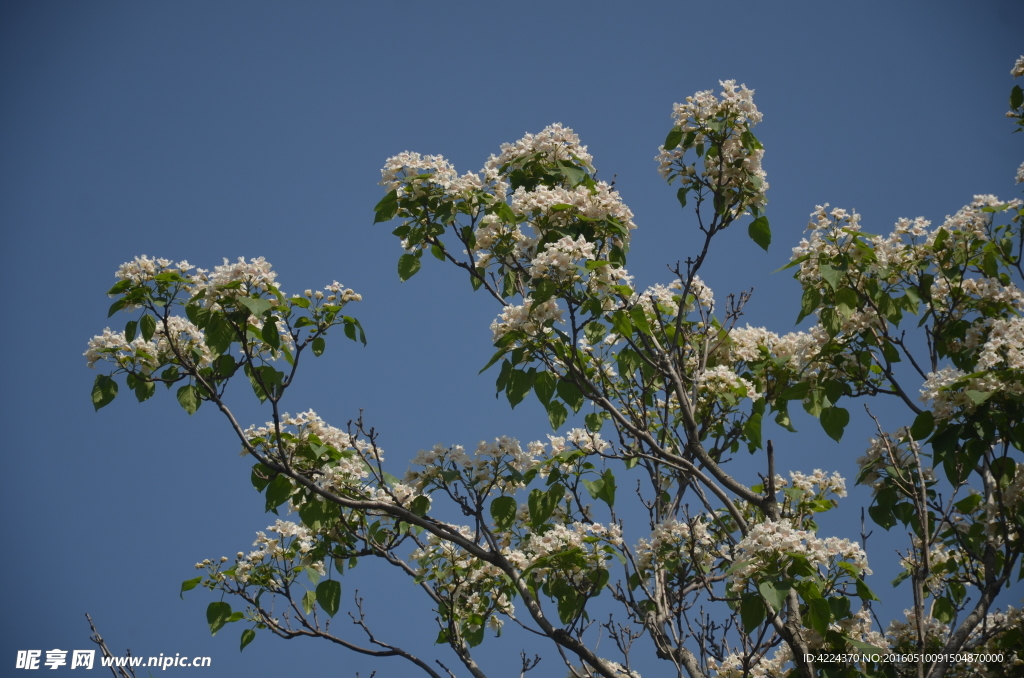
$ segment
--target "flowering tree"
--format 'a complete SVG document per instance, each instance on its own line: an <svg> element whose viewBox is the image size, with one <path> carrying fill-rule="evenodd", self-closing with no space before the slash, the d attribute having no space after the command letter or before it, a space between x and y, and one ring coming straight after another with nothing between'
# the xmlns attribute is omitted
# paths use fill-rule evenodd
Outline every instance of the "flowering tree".
<svg viewBox="0 0 1024 678"><path fill-rule="evenodd" d="M639 292L625 267L634 219L612 186L597 179L591 156L572 131L557 124L503 147L479 172L460 176L443 157L403 153L386 161L375 223L400 219L399 277L410 279L429 252L493 298L496 386L513 407L533 391L557 433L575 412L584 426L525 445L508 436L482 443L470 454L460 445L421 451L401 479L387 473L375 432L359 418L342 430L309 411L287 415L282 404L307 353L322 354L329 330L340 326L348 338L366 342L359 321L343 312L361 296L339 284L288 297L263 258L204 269L141 256L119 268L111 312L134 312L123 333L106 330L89 343L88 362L114 368L94 381L93 402L98 410L117 396L119 375L142 402L164 383L190 414L206 402L222 411L253 463L252 482L271 512L286 507L298 520L278 520L259 536L251 553L196 564L203 574L182 584L183 592L201 585L219 595L206 611L211 631L243 621L242 649L263 629L282 637L317 636L366 655L403 657L430 676L457 675L439 659L431 662L373 633L357 598L352 616L362 640L336 634L327 621L342 608L340 580L346 569L368 560L398 569L420 588L438 619L437 644L448 646L470 676L488 675L473 651L510 622L551 641L572 676L636 677L636 652L648 648L679 676L878 676L1014 675L1021 668L1022 612L996 609L997 595L1021 576L1024 518L1024 296L1013 281L1022 277L1021 201L980 196L936 228L923 219L901 219L888 236L868 235L855 212L819 206L789 265L803 288L799 317L815 319L809 330L782 335L738 324L747 295L719 304L698 275L716 235L741 220L762 249L771 242L753 91L729 81L674 106L674 123L656 159L683 207L692 209L704 244L663 283ZM765 416L790 429L789 405L796 400L838 441L851 417L843 404L864 396L886 397L905 409L907 425L891 433L881 428L861 460L858 482L874 488L870 517L885 530L902 525L913 535L901 558L910 608L885 628L874 615L865 543L821 534L815 519L846 496L844 478L819 470L781 474L772 442L761 439ZM244 378L272 413L267 425L242 428L224 399L228 381ZM752 486L727 469L740 458L753 458L762 470ZM600 657L593 648L600 633L612 639L616 657ZM639 485L638 506L624 508L619 486ZM1024 125L1021 88L1013 88L1010 115ZM523 654L522 674L537 666ZM595 610L615 613L598 625Z"/></svg>

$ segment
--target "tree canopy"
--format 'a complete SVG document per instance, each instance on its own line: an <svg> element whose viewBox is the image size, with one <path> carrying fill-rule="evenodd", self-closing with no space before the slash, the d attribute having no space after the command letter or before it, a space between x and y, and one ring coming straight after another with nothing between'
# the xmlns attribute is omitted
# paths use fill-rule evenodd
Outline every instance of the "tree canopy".
<svg viewBox="0 0 1024 678"><path fill-rule="evenodd" d="M405 472L386 466L376 430L361 417L334 426L309 409L290 415L287 394L309 357L318 358L337 335L365 344L368 338L350 306L362 296L338 283L288 296L267 260L241 258L207 270L167 259L139 257L119 268L109 315L131 313L123 331L107 329L88 343L88 365L111 368L96 377L91 397L97 410L112 402L123 385L145 402L164 384L190 414L206 404L221 411L252 464L251 481L276 519L245 554L197 563L200 575L182 583L182 593L202 586L215 595L206 612L211 633L238 623L243 649L263 630L285 638L311 635L367 655L402 657L430 677L508 675L480 652L511 624L543 640L570 676L637 677L641 655L652 655L677 676L898 676L1013 675L1021 670L1022 612L999 599L1021 577L1024 518L1024 342L1021 201L980 194L941 224L902 218L887 235L868 234L854 210L818 206L788 265L803 290L793 305L808 328L786 334L740 324L748 293L715 294L699 275L718 236L728 228L745 228L754 245L767 250L772 243L754 91L728 80L677 105L657 163L701 237L701 247L670 266L666 282L640 290L626 266L636 224L613 184L599 178L592 157L573 131L558 124L504 146L476 173L459 174L445 158L406 152L386 160L374 223L398 222L398 276L409 281L433 257L494 301L493 356L485 367L512 408L532 394L544 406L553 434L532 443L502 435L471 450L452 444L421 451ZM879 585L869 581L869 541L822 534L816 521L846 498L846 478L820 469L795 469L762 433L766 418L791 429L790 407L802 406L833 440L841 439L860 399L871 409L902 410L905 426L877 432L853 480L874 490L868 514L879 528L907 530L897 591L908 598L907 616L884 623L872 612ZM410 596L436 612L438 656L425 657L365 622L362 599L342 603L344 572L373 565L407 575ZM245 382L271 415L263 426L239 422L228 399L228 384ZM1024 126L1024 97L1018 85L1010 94L1010 117ZM329 625L344 608L350 611L357 635ZM520 674L536 669L539 659L526 647ZM1024 75L1024 56L1012 72Z"/></svg>

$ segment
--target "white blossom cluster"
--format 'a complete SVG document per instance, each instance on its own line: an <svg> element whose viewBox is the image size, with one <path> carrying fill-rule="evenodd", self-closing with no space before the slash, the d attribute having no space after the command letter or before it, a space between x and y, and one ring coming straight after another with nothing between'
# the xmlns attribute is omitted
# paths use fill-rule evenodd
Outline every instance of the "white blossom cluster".
<svg viewBox="0 0 1024 678"><path fill-rule="evenodd" d="M867 557L860 545L849 540L835 537L819 538L813 532L796 529L784 521L759 523L751 527L749 533L731 550L733 563L746 563L732 572L732 589L738 591L744 589L751 578L755 576L764 562L784 560L795 554L805 557L811 566L828 572L840 560L852 564L867 574L872 574L867 565Z"/></svg>
<svg viewBox="0 0 1024 678"><path fill-rule="evenodd" d="M697 378L698 392L708 400L717 400L724 395L729 395L749 398L754 401L761 398L762 394L758 392L753 383L737 374L727 366L720 365L703 370Z"/></svg>
<svg viewBox="0 0 1024 678"><path fill-rule="evenodd" d="M323 561L314 561L306 555L313 549L315 537L311 530L302 525L280 519L265 529L269 532L277 534L277 538L269 538L264 531L257 532L257 538L252 544L258 548L247 554L239 553L236 559L234 579L243 584L248 583L253 569L274 560L289 559L294 556L299 558L301 564L317 571L321 576L326 573Z"/></svg>
<svg viewBox="0 0 1024 678"><path fill-rule="evenodd" d="M639 539L635 551L637 557L636 567L641 576L648 577L663 568L665 563L672 560L681 563L692 562L696 567L705 572L710 570L716 559L724 555L715 547L716 540L709 531L710 517L702 515L688 522L671 519L657 524L649 539Z"/></svg>
<svg viewBox="0 0 1024 678"><path fill-rule="evenodd" d="M692 145L707 144L726 130L714 162L705 154L703 170L698 178L695 165L686 165L685 154L688 148L681 145L669 151L662 146L656 159L659 163L659 171L667 179L677 176L684 187L706 182L718 188L756 187L756 191L745 205L761 208L766 202L764 195L768 188L766 174L762 168L763 149L744 146L742 135L763 119L753 102L754 91L743 85L737 86L734 80L719 81L722 88L720 100L711 90L699 92L674 106L673 117L675 124L685 135L691 132L696 134Z"/></svg>
<svg viewBox="0 0 1024 678"><path fill-rule="evenodd" d="M538 253L531 263L531 275L535 278L548 278L556 280L564 280L576 274L581 262L592 260L594 256L594 244L589 242L582 236L573 239L567 235L562 238L546 246L542 252Z"/></svg>
<svg viewBox="0 0 1024 678"><path fill-rule="evenodd" d="M148 375L165 363L182 359L191 363L198 356L195 367L208 367L214 357L206 344L204 334L187 319L179 316L170 316L167 320L167 329L158 321L152 340L147 341L139 334L129 343L124 332L113 332L109 327L104 329L103 333L90 339L85 355L88 367L94 368L98 361L110 362L130 371Z"/></svg>
<svg viewBox="0 0 1024 678"><path fill-rule="evenodd" d="M522 483L509 479L508 469L521 474L536 466L537 456L544 453L544 443L530 442L525 450L517 439L502 435L490 442L481 440L473 455L467 454L462 446L456 445L448 447L438 444L430 450L420 450L412 462L412 466L405 474L404 481L420 492L433 483L448 485L443 479L443 473L453 470L470 486L492 485L504 493L510 493L522 487Z"/></svg>
<svg viewBox="0 0 1024 678"><path fill-rule="evenodd" d="M631 210L622 201L618 192L605 182L599 180L592 189L584 185L569 188L558 186L551 187L542 185L528 191L521 186L512 194L510 204L514 213L520 215L545 218L556 223L567 221L573 217L580 216L596 220L615 219L631 230L636 228Z"/></svg>
<svg viewBox="0 0 1024 678"><path fill-rule="evenodd" d="M175 264L171 260L164 258L150 258L145 255L136 257L131 261L121 265L115 275L118 280L129 280L136 284L141 284L153 280L154 276L160 273L178 273L183 276L189 276L188 271L194 267L186 261L180 261Z"/></svg>
<svg viewBox="0 0 1024 678"><path fill-rule="evenodd" d="M548 332L552 322L561 322L563 311L559 306L556 299L550 299L534 306L532 297L527 296L522 305L508 305L504 307L498 318L493 321L490 327L495 342L508 333L514 331L522 331L529 337L534 337Z"/></svg>
<svg viewBox="0 0 1024 678"><path fill-rule="evenodd" d="M578 162L588 169L593 171L592 157L573 130L557 123L547 127L538 134L527 134L515 143L505 143L501 145L499 156L492 155L486 163L483 170L485 176L491 181L498 176L502 167L509 165L516 166L530 160L539 160L545 163L551 163L561 160Z"/></svg>
<svg viewBox="0 0 1024 678"><path fill-rule="evenodd" d="M226 257L223 264L215 267L211 273L197 268L197 291L208 290L205 302L208 306L214 306L220 299L251 295L255 293L264 294L276 289L274 284L277 274L272 269L271 264L261 257L246 261L245 257L239 257L238 262L230 262Z"/></svg>

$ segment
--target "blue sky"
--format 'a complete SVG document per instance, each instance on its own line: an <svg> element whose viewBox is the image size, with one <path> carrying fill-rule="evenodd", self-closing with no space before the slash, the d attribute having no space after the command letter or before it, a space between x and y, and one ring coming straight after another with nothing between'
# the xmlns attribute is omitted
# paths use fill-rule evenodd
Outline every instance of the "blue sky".
<svg viewBox="0 0 1024 678"><path fill-rule="evenodd" d="M685 258L696 244L696 228L657 174L654 154L669 128L671 104L729 77L757 90L774 242L766 255L738 229L721 237L703 275L719 296L755 287L746 321L789 332L798 311L798 286L784 273L770 274L786 261L816 203L860 211L866 231L886 232L900 216L940 220L980 193L1019 196L1013 175L1024 154L1024 140L1004 118L1024 9L1014 2L696 3L520 2L516 3L20 2L0 2L0 277L8 304L3 321L11 350L0 394L9 554L3 560L7 630L0 639L0 662L13 661L16 649L88 648L87 610L118 652L212 655L215 675L277 675L302 662L303 670L404 676L398 661L377 664L320 643L260 638L239 655L236 627L210 638L203 611L211 598L198 590L178 600L178 586L197 560L248 549L254 531L269 524L229 430L208 406L190 418L164 393L141 406L128 396L95 414L88 397L93 377L82 356L87 340L108 325L106 291L119 264L141 254L179 259L210 269L224 258L266 256L287 293L340 280L365 296L355 308L371 342L364 348L338 338L307 368L287 406L293 411L312 409L340 424L364 410L399 473L417 450L438 442L467 444L506 433L527 441L547 434L545 416L532 399L513 411L492 396L494 374L476 375L492 352L488 326L497 309L433 260L411 281L400 284L394 267L400 250L388 227L371 225L381 164L402 150L444 154L462 171L476 170L499 145L558 121L575 129L637 216L629 268L641 286L668 279L666 265ZM801 434L776 438L783 468L839 470L851 479L870 430L853 425L841 445L828 440L813 422L797 421ZM430 615L411 616L403 583L365 574L361 586L375 621L401 638L431 628ZM269 417L242 388L234 391L241 421L258 424ZM852 508L833 529L853 538L860 515Z"/></svg>

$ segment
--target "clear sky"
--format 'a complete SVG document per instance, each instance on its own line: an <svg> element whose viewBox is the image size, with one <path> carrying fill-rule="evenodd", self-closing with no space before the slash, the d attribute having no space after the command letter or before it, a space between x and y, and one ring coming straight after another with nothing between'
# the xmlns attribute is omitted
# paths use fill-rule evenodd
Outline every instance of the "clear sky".
<svg viewBox="0 0 1024 678"><path fill-rule="evenodd" d="M224 258L266 256L287 293L339 281L365 295L353 310L368 331L368 348L335 337L323 358L307 365L287 409L315 409L332 423L343 423L363 409L399 474L417 450L438 442L467 444L506 433L527 441L547 434L545 417L532 398L513 411L492 396L494 374L476 375L493 350L488 339L495 306L434 260L411 282L399 283L394 265L401 250L386 226L371 226L381 164L402 150L445 154L461 171L476 170L499 145L557 121L575 129L637 216L629 267L641 287L669 278L665 266L691 254L697 230L658 175L653 157L670 126L671 103L730 78L753 87L765 120L756 130L764 145L774 243L766 255L737 230L722 237L704 275L719 296L755 287L747 321L789 332L798 311L798 288L786 273L770 274L786 261L816 203L860 211L866 231L886 233L900 216L942 220L979 193L1020 196L1013 176L1024 155L1024 140L1004 118L1013 62L1023 51L1024 6L1015 2L532 2L20 2L0 1L0 281L8 302L2 320L10 351L0 388L4 514L8 516L0 661L9 670L17 649L89 649L84 612L90 612L116 651L212 656L210 675L284 676L296 670L343 676L407 676L398 660L376 663L317 642L283 641L263 634L240 655L237 623L211 639L203 614L211 597L198 589L178 600L179 583L196 575L193 562L249 549L254 531L269 524L232 435L210 406L189 418L166 392L140 406L129 393L97 414L88 399L93 377L82 356L88 338L126 318L106 319L107 289L119 264L141 254L179 259L210 269ZM853 424L841 445L828 440L813 421L799 420L800 435L776 436L782 468L839 470L851 480L870 431ZM359 580L372 618L396 640L434 635L429 615L415 617L404 582L365 575L343 583L346 602ZM269 417L242 388L234 389L242 422L261 423ZM831 526L841 536L854 537L860 522L855 510ZM891 569L871 583L890 596ZM562 675L549 664L536 675Z"/></svg>

